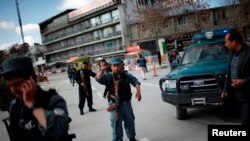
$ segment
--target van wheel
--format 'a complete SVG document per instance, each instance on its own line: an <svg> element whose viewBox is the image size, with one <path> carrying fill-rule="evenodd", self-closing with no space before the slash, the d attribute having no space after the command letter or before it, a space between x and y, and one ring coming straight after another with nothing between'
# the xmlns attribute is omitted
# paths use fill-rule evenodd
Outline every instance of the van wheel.
<svg viewBox="0 0 250 141"><path fill-rule="evenodd" d="M183 108L177 106L176 109L176 118L180 120L188 119L187 118L187 109Z"/></svg>

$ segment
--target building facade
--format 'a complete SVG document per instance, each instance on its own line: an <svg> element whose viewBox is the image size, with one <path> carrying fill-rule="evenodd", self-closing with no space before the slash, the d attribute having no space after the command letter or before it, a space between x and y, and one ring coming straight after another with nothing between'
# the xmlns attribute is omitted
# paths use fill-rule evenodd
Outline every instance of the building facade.
<svg viewBox="0 0 250 141"><path fill-rule="evenodd" d="M156 27L158 31L158 37L153 34L148 24L141 22L136 22L129 25L130 26L129 31L131 39L131 44L138 45L142 48L151 50L152 54L156 54L156 51L161 50L161 55L165 54L162 49L162 42L158 41L164 41L165 47L172 49L173 46L181 50L192 43L191 39L193 35L201 31L211 30L213 29L231 27L235 27L242 32L247 42L250 42L250 32L249 28L250 18L249 9L245 8L245 11L242 11L242 6L238 4L230 5L218 7L202 9L202 11L196 8L190 8L183 6L183 11L179 11L179 14L168 16L161 19L158 26L156 26L152 23L151 25ZM158 1L150 1L150 2L143 0L137 0L137 8L144 8L148 6L154 6L153 3ZM244 13L245 15L241 14Z"/></svg>
<svg viewBox="0 0 250 141"><path fill-rule="evenodd" d="M156 55L160 50L161 55L167 54L165 50L174 47L181 50L192 43L191 40L193 35L202 30L206 30L225 27L242 27L242 29L246 39L250 42L250 37L249 18L243 22L241 19L247 19L238 14L242 11L239 11L235 10L236 6L227 6L204 9L202 17L197 9L186 9L178 14L172 15L158 20L162 22L157 25L152 24L159 32L157 36L153 34L151 29L150 24L146 25L141 23L137 18L141 16L134 9L157 5L161 1L157 0L137 0L133 1L129 0L97 0L79 9L73 9L67 10L40 23L41 36L43 45L47 47L47 51L45 54L45 59L48 65L58 62L65 62L71 58L89 56L94 59L100 57L110 58L115 57L124 57L129 46L138 46L142 49L149 50L152 55ZM236 22L235 17L238 17L239 21ZM238 9L240 10L243 8L239 7ZM248 16L250 16L248 8ZM156 19L153 23L157 23ZM194 22L198 20L198 24Z"/></svg>
<svg viewBox="0 0 250 141"><path fill-rule="evenodd" d="M128 42L126 38L127 31L125 22L124 13L124 8L119 1L107 0L97 0L81 8L77 9L73 9L67 10L44 21L39 24L42 40L43 45L47 46L47 52L45 53L45 57L47 64L52 64L58 62L64 62L73 57L80 57L89 56L93 58L93 59L101 56L103 57L110 58L120 56L118 57L123 57L124 53L125 53Z"/></svg>

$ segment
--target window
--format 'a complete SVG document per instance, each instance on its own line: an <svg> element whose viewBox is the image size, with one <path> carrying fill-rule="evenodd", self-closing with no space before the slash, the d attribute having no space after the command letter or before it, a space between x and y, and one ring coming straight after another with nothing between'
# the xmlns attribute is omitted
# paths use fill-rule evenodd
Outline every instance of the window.
<svg viewBox="0 0 250 141"><path fill-rule="evenodd" d="M110 22L111 22L111 14L109 13L105 13L107 14L104 14L100 16L101 20L101 23L104 24Z"/></svg>
<svg viewBox="0 0 250 141"><path fill-rule="evenodd" d="M140 25L140 31L142 32L146 31L146 26L144 25Z"/></svg>
<svg viewBox="0 0 250 141"><path fill-rule="evenodd" d="M121 26L122 25L119 24L115 25L115 32L121 32Z"/></svg>
<svg viewBox="0 0 250 141"><path fill-rule="evenodd" d="M76 36L76 43L77 45L82 44L82 36L78 36L77 38Z"/></svg>
<svg viewBox="0 0 250 141"><path fill-rule="evenodd" d="M94 47L94 52L97 54L103 53L104 51L104 49L103 44L99 43L101 44L95 44Z"/></svg>
<svg viewBox="0 0 250 141"><path fill-rule="evenodd" d="M73 30L72 27L67 27L66 30L66 35L68 35L72 34Z"/></svg>
<svg viewBox="0 0 250 141"><path fill-rule="evenodd" d="M95 17L95 18L90 19L91 26L94 27L100 25L100 21L99 17Z"/></svg>
<svg viewBox="0 0 250 141"><path fill-rule="evenodd" d="M163 23L163 27L170 27L171 25L171 19L164 19Z"/></svg>
<svg viewBox="0 0 250 141"><path fill-rule="evenodd" d="M89 21L83 21L85 22L81 22L82 29L89 29L90 27Z"/></svg>
<svg viewBox="0 0 250 141"><path fill-rule="evenodd" d="M113 29L110 27L106 27L108 28L103 29L103 36L104 38L111 37L113 32Z"/></svg>
<svg viewBox="0 0 250 141"><path fill-rule="evenodd" d="M177 25L183 25L187 24L187 17L180 17L176 18Z"/></svg>
<svg viewBox="0 0 250 141"><path fill-rule="evenodd" d="M96 40L100 40L102 36L102 34L100 30L96 30L98 31L94 31L93 35L94 33L94 39Z"/></svg>
<svg viewBox="0 0 250 141"><path fill-rule="evenodd" d="M61 41L60 44L61 47L64 48L66 47L66 41Z"/></svg>
<svg viewBox="0 0 250 141"><path fill-rule="evenodd" d="M82 25L79 24L77 24L73 26L73 32L75 33L80 32L80 26Z"/></svg>
<svg viewBox="0 0 250 141"><path fill-rule="evenodd" d="M112 12L112 19L114 20L118 20L119 18L119 13L118 9L113 11Z"/></svg>

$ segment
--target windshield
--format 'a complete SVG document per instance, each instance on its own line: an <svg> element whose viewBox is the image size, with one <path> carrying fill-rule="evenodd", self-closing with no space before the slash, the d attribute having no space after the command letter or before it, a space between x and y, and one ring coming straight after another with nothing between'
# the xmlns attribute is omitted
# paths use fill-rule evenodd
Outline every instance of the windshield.
<svg viewBox="0 0 250 141"><path fill-rule="evenodd" d="M206 61L211 61L216 60L223 59L227 58L228 53L228 49L224 46L224 43L219 43L215 44L209 44L197 47L195 47L187 48L185 55L183 57L183 61L182 59L181 65L189 64Z"/></svg>

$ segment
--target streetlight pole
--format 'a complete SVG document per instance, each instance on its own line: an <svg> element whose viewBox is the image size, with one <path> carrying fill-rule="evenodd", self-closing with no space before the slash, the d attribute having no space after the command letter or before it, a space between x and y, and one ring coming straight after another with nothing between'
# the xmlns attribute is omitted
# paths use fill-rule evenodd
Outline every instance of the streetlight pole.
<svg viewBox="0 0 250 141"><path fill-rule="evenodd" d="M17 13L18 17L19 25L20 27L22 40L23 44L25 43L24 38L22 26L21 16L20 15L18 3L18 0L15 0L16 4Z"/></svg>

